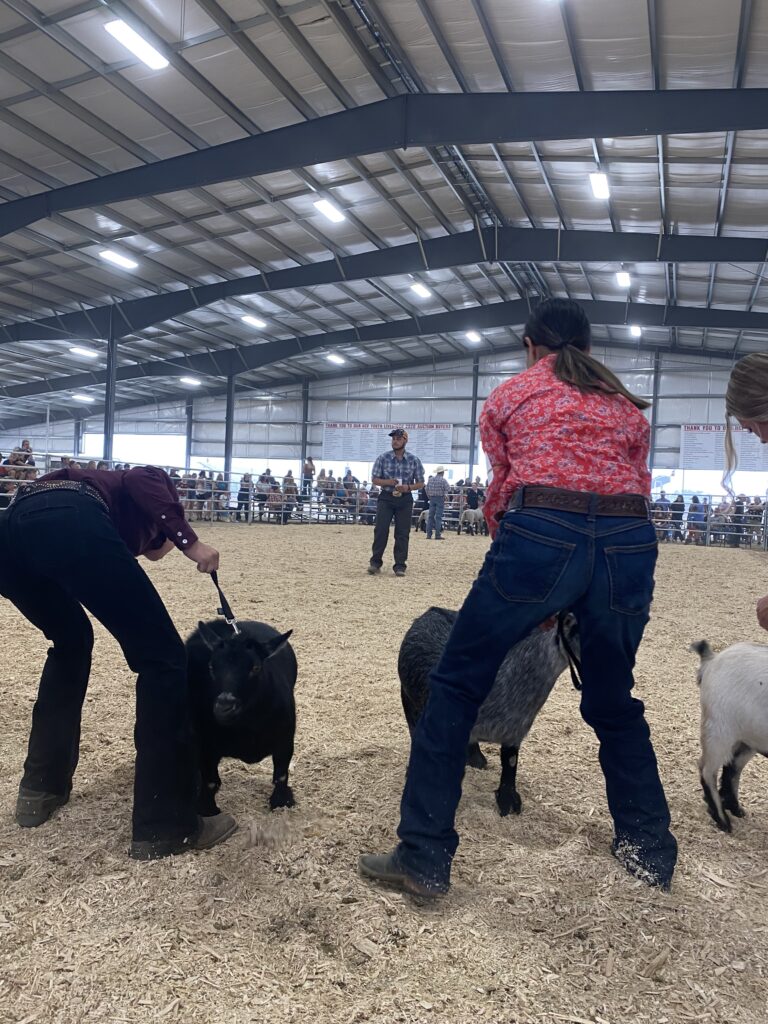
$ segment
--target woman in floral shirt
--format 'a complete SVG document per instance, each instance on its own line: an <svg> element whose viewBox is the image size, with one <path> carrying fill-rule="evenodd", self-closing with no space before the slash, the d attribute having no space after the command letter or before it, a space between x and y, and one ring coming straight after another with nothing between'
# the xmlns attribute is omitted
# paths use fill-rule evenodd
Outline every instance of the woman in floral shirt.
<svg viewBox="0 0 768 1024"><path fill-rule="evenodd" d="M478 712L509 649L558 612L571 609L579 622L582 676L581 714L598 736L608 804L616 828L611 851L634 876L665 889L670 885L678 853L642 703L632 696L634 659L649 617L657 549L655 531L649 519L649 425L641 410L649 404L630 393L610 370L589 355L590 325L581 307L570 300L551 299L537 307L523 333L529 369L496 388L486 402L480 421L482 443L494 469L484 511L494 542L457 619L440 662L430 677L430 699L415 731L401 808L400 843L391 854L361 857L361 873L413 893L435 896L448 890L451 864L459 841L453 822L460 797L467 743Z"/></svg>

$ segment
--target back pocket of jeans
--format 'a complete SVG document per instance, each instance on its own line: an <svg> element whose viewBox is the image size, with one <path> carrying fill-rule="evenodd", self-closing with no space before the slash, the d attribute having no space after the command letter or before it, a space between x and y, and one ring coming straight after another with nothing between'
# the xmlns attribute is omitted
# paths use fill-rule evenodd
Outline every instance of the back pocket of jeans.
<svg viewBox="0 0 768 1024"><path fill-rule="evenodd" d="M607 547L604 552L607 564L610 586L610 604L613 611L630 615L640 615L648 612L652 600L654 587L654 572L658 551L657 542L628 547Z"/></svg>
<svg viewBox="0 0 768 1024"><path fill-rule="evenodd" d="M547 600L560 580L569 563L576 545L565 541L544 537L504 521L499 529L495 550L491 554L488 572L494 587L501 596L510 601L539 603Z"/></svg>

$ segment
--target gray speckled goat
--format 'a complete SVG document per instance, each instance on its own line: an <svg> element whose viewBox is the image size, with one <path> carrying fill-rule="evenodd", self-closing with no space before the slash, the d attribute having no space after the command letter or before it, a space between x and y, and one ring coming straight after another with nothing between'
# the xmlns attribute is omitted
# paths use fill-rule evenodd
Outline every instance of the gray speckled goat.
<svg viewBox="0 0 768 1024"><path fill-rule="evenodd" d="M495 795L500 814L520 813L522 806L516 783L519 748L559 676L569 663L558 629L536 630L509 651L498 672L492 690L481 707L467 747L467 764L476 768L487 768L487 762L479 747L480 742L500 743L501 747L501 780ZM429 675L439 660L457 614L452 610L432 606L414 621L404 637L399 653L398 668L404 712L411 734L426 705L429 691ZM562 619L562 631L575 656L579 655L576 618L568 613Z"/></svg>

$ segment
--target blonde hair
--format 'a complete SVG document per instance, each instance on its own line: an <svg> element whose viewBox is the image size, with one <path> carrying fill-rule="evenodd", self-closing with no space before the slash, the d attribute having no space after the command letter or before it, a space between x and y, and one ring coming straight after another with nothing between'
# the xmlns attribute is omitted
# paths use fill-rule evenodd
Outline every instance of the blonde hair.
<svg viewBox="0 0 768 1024"><path fill-rule="evenodd" d="M753 353L743 358L734 366L729 379L726 394L726 423L725 444L726 464L722 482L723 486L733 498L731 479L739 463L733 439L732 426L732 418L762 422L768 422L768 353Z"/></svg>

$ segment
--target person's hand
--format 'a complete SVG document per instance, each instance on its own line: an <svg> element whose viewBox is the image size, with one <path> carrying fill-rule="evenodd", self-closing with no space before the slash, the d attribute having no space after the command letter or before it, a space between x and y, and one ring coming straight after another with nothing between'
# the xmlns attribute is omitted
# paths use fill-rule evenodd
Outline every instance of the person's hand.
<svg viewBox="0 0 768 1024"><path fill-rule="evenodd" d="M219 552L214 548L198 540L191 547L184 549L183 553L189 558L197 563L198 572L209 573L217 570L219 566Z"/></svg>
<svg viewBox="0 0 768 1024"><path fill-rule="evenodd" d="M757 616L759 624L763 629L768 630L768 594L758 601L757 606Z"/></svg>

